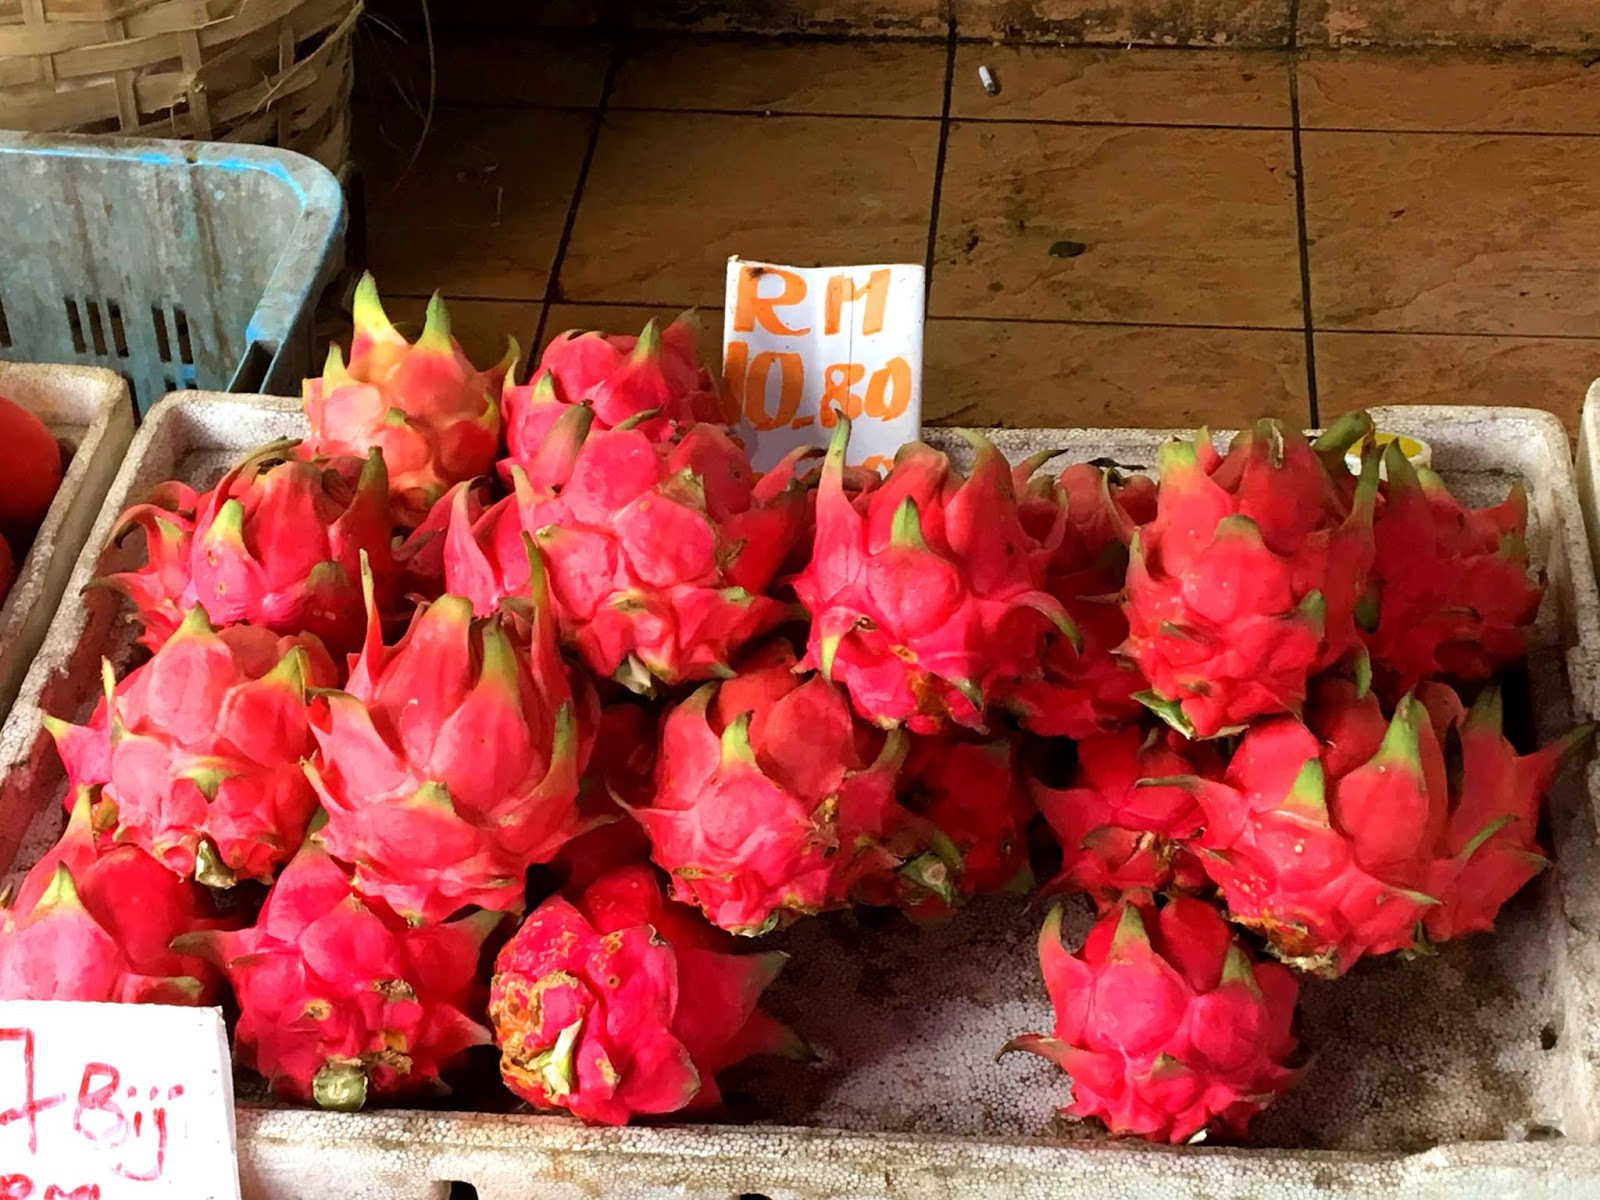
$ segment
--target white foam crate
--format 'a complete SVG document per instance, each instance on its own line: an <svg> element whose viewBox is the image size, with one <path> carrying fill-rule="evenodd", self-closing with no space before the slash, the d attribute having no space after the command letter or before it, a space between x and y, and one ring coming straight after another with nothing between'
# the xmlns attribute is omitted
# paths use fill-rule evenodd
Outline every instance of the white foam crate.
<svg viewBox="0 0 1600 1200"><path fill-rule="evenodd" d="M58 490L27 554L16 565L16 579L0 610L0 717L9 710L63 595L64 588L133 435L134 419L127 383L111 371L83 367L0 363L0 395L37 414L71 456Z"/></svg>
<svg viewBox="0 0 1600 1200"><path fill-rule="evenodd" d="M1304 1040L1313 1055L1304 1083L1255 1123L1248 1146L1159 1147L1116 1141L1051 1116L1069 1098L1066 1078L1026 1055L992 1062L993 1051L1015 1032L1047 1029L1051 1018L1033 951L1040 915L1008 899L976 903L943 929L918 931L892 915L844 914L801 922L777 940L793 955L767 1005L820 1047L819 1063L757 1062L737 1070L731 1084L762 1117L757 1124L590 1129L562 1117L397 1109L344 1116L241 1102L237 1120L242 1181L249 1200L299 1200L335 1187L346 1200L440 1200L451 1180L472 1183L483 1200L565 1200L579 1197L810 1200L908 1200L1092 1196L1099 1200L1199 1200L1204 1197L1466 1200L1600 1195L1600 849L1583 773L1566 771L1549 801L1556 866L1508 907L1494 936L1459 939L1428 960L1363 962L1347 979L1304 986ZM1550 581L1533 639L1523 706L1540 741L1566 731L1584 706L1600 628L1590 556L1576 508L1565 438L1553 417L1525 410L1434 408L1378 411L1380 427L1425 437L1451 486L1477 502L1495 501L1519 477L1531 496L1530 554ZM82 717L94 703L100 654L126 662L132 639L109 597L92 593L88 605L63 605L0 740L0 865L21 838L17 868L35 859L60 830L61 772L39 723L40 706ZM163 402L142 427L72 580L74 590L113 562L95 562L118 510L170 475L206 484L247 447L304 431L296 401L193 393ZM1131 468L1148 467L1168 430L1009 430L995 436L1009 456L1058 445L1073 459L1109 458Z"/></svg>

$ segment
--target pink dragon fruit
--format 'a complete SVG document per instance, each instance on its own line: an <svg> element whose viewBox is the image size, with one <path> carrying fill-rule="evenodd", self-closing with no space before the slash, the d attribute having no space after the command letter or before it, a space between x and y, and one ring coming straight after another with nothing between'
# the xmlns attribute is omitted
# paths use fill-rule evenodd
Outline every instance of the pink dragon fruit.
<svg viewBox="0 0 1600 1200"><path fill-rule="evenodd" d="M308 689L336 686L336 668L319 642L307 636L281 637L266 629L244 625L214 631L197 605L151 659L117 685L108 662L104 664L106 695L87 726L75 726L48 716L45 720L74 786L97 788L95 826L147 852L172 871L215 887L230 887L241 877L269 882L300 844L318 803L300 765L313 746L306 708Z"/></svg>
<svg viewBox="0 0 1600 1200"><path fill-rule="evenodd" d="M1564 757L1589 736L1588 726L1521 760L1500 737L1498 701L1486 699L1471 721L1462 722L1459 702L1439 684L1424 699L1408 693L1386 719L1375 697L1334 676L1320 683L1308 713L1309 726L1287 716L1255 724L1241 741L1222 783L1200 782L1197 793L1206 819L1202 844L1206 871L1219 886L1233 919L1262 933L1277 956L1301 969L1330 976L1345 972L1362 956L1417 948L1430 925L1436 939L1487 927L1502 904L1543 866L1535 838L1537 807ZM1451 772L1443 747L1454 724L1463 742L1462 771Z"/></svg>
<svg viewBox="0 0 1600 1200"><path fill-rule="evenodd" d="M1157 493L1153 481L1139 475L1124 480L1114 472L1087 463L1067 467L1056 481L1043 477L1028 482L1037 462L1031 459L1015 471L1024 524L1032 537L1047 545L1052 537L1060 539L1050 554L1044 590L1061 602L1076 627L1077 638L1053 633L1045 653L1043 677L1019 679L1004 703L1028 730L1045 736L1086 738L1140 718L1144 710L1137 697L1148 685L1135 665L1116 653L1128 635L1128 622L1118 602L1126 580L1129 544L1135 527L1155 519ZM1064 535L1059 530L1059 507L1064 496L1068 512Z"/></svg>
<svg viewBox="0 0 1600 1200"><path fill-rule="evenodd" d="M1383 690L1396 695L1431 677L1477 683L1520 660L1526 652L1526 634L1539 609L1543 589L1529 578L1526 546L1527 500L1520 483L1497 507L1475 510L1460 506L1433 471L1414 469L1396 443L1384 455L1388 483L1385 499L1374 526L1376 619L1364 636Z"/></svg>
<svg viewBox="0 0 1600 1200"><path fill-rule="evenodd" d="M1294 1083L1298 1073L1284 1064L1297 1047L1292 1025L1298 987L1292 974L1279 964L1255 962L1214 908L1200 900L1176 896L1156 911L1152 903L1120 905L1101 918L1076 957L1061 944L1061 910L1052 910L1038 942L1042 971L1057 1018L1053 1035L1029 1034L1015 1038L1001 1051L1024 1050L1049 1059L1072 1077L1074 1101L1064 1110L1072 1116L1100 1118L1112 1133L1181 1144L1212 1128L1241 1137L1251 1119Z"/></svg>
<svg viewBox="0 0 1600 1200"><path fill-rule="evenodd" d="M344 872L312 839L298 852L274 885L253 927L226 934L199 934L183 940L185 948L202 952L224 968L241 1010L234 1037L236 1058L265 1077L275 1094L290 1100L342 1111L357 1111L371 1099L448 1090L439 1076L459 1063L469 1048L491 1042L489 1031L472 1018L482 1003L478 972L482 944L501 918L485 911L453 922L412 927L381 905L354 892Z"/></svg>
<svg viewBox="0 0 1600 1200"><path fill-rule="evenodd" d="M381 450L388 469L397 520L407 527L417 525L451 485L489 473L499 449L500 413L496 398L519 355L514 341L500 364L483 373L475 370L451 335L449 316L441 297L435 295L428 306L424 330L414 346L394 328L383 309L371 274L363 276L354 299L353 316L355 331L347 367L336 344L331 346L322 377L305 381L303 401L312 434L303 448L308 454L365 456L372 448Z"/></svg>
<svg viewBox="0 0 1600 1200"><path fill-rule="evenodd" d="M190 609L200 604L214 626L252 623L284 634L313 633L336 655L360 645L363 617L359 579L361 556L366 553L385 602L393 589L388 479L382 455L305 462L292 457L294 443L279 442L255 451L204 495L176 482L162 486L151 501L124 512L117 538L139 528L145 533L147 565L97 581L124 594L134 603L145 628L140 642L155 650L176 630Z"/></svg>
<svg viewBox="0 0 1600 1200"><path fill-rule="evenodd" d="M90 789L78 789L70 823L61 842L28 873L9 907L0 909L0 1000L46 1000L203 1005L214 1001L218 980L204 961L168 948L175 938L213 924L203 889L167 870L134 845L98 850L92 825Z"/></svg>
<svg viewBox="0 0 1600 1200"><path fill-rule="evenodd" d="M529 384L518 387L507 384L502 398L509 455L499 466L509 484L511 465L520 466L539 487L548 484L537 469L542 446L558 418L571 406L588 406L596 429L635 428L654 441L667 441L696 422L731 423L716 382L698 359L699 320L690 310L662 329L652 319L637 338L578 331L562 333L549 344Z"/></svg>
<svg viewBox="0 0 1600 1200"><path fill-rule="evenodd" d="M421 609L399 644L386 648L370 588L368 637L344 691L322 691L311 703L311 725L318 749L306 769L329 817L321 836L331 854L354 867L356 889L414 921L439 922L469 904L500 912L522 909L526 868L549 859L565 841L586 828L576 805L581 751L577 704L557 647L548 605L541 596L532 603L529 647L523 650L501 617L474 621L470 600L449 594ZM537 557L529 546L536 595L543 592Z"/></svg>
<svg viewBox="0 0 1600 1200"><path fill-rule="evenodd" d="M974 434L976 461L970 477L962 479L943 454L919 442L903 447L884 485L851 498L845 490L843 468L851 424L842 416L836 425L817 495L815 552L793 587L813 620L805 664L846 687L857 711L876 724L934 735L953 725L983 728L988 702L1005 694L1015 680L1037 676L1047 633L1053 628L1075 637L1070 620L1059 601L1041 591L1044 562L1021 525L1008 466L991 443Z"/></svg>
<svg viewBox="0 0 1600 1200"><path fill-rule="evenodd" d="M564 1109L590 1122L621 1125L633 1116L714 1109L721 1101L715 1075L745 1058L764 1053L795 1055L801 1049L793 1034L756 1007L760 994L778 974L786 956L776 953L741 956L728 953L730 939L707 925L693 910L665 900L650 866L625 866L591 883L573 902L556 895L539 907L497 956L489 1010L501 1051L501 1074L510 1090L541 1109Z"/></svg>
<svg viewBox="0 0 1600 1200"><path fill-rule="evenodd" d="M670 445L655 444L637 429L590 430L590 409L568 408L545 445L571 457L559 492L539 492L518 467L511 470L517 493L489 510L474 526L463 508L454 515L445 553L446 582L452 593L471 597L476 612L484 616L525 591L527 574L523 535L533 534L545 559L563 630L595 675L615 678L636 692L651 694L657 686L723 676L736 649L774 626L784 616L783 606L766 594L790 550L804 536L805 490L793 477L802 452L756 481L743 452L714 425L695 425Z"/></svg>
<svg viewBox="0 0 1600 1200"><path fill-rule="evenodd" d="M779 643L754 653L732 680L703 687L671 711L664 725L653 803L633 812L652 840L654 861L672 874L676 898L698 905L715 925L739 934L759 935L796 916L845 905L860 882L900 866L883 844L901 820L894 793L895 776L908 750L903 732L878 733L856 721L844 697L821 677L795 675L793 652Z"/></svg>
<svg viewBox="0 0 1600 1200"><path fill-rule="evenodd" d="M901 806L900 832L888 843L895 856L906 861L893 875L894 894L876 902L898 904L919 919L938 919L971 896L1007 892L1026 894L1034 884L1028 860L1027 828L1034 812L1019 771L1015 741L966 742L937 738L911 737L909 754L896 786ZM870 881L859 891L870 897Z"/></svg>
<svg viewBox="0 0 1600 1200"><path fill-rule="evenodd" d="M1237 437L1225 458L1217 456L1204 432L1194 443L1171 441L1159 450L1160 487L1156 519L1138 530L1132 544L1125 603L1130 632L1123 650L1152 684L1142 699L1184 734L1205 739L1239 729L1253 717L1300 710L1309 678L1360 647L1354 616L1373 559L1371 524L1378 480L1376 455L1368 454L1360 486L1351 490L1343 451L1371 427L1364 414L1358 414L1327 433L1314 450L1300 434L1267 420Z"/></svg>
<svg viewBox="0 0 1600 1200"><path fill-rule="evenodd" d="M1098 734L1077 743L1077 765L1070 787L1058 790L1037 779L1030 780L1030 794L1063 848L1062 870L1045 891L1073 890L1087 892L1103 913L1129 894L1198 890L1206 884L1205 870L1189 845L1199 834L1205 820L1195 796L1195 776L1218 768L1203 744L1186 744L1175 734L1129 726L1115 732Z"/></svg>

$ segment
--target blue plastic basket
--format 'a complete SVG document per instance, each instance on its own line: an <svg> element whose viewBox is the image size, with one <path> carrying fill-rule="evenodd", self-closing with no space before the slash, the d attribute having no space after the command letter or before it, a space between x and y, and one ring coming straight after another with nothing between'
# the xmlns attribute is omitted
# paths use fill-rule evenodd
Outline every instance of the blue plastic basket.
<svg viewBox="0 0 1600 1200"><path fill-rule="evenodd" d="M342 192L332 173L309 158L281 150L242 145L0 132L0 359L107 366L128 380L141 414L168 392L186 389L295 394L312 358L313 310L323 288L341 268L346 215Z"/></svg>

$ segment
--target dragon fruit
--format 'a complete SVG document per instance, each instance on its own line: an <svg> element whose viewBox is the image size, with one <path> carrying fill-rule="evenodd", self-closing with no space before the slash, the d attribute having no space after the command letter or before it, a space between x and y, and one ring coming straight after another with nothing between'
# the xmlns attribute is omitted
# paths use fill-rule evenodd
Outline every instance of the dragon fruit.
<svg viewBox="0 0 1600 1200"><path fill-rule="evenodd" d="M1130 631L1123 650L1152 684L1143 701L1187 736L1206 738L1237 731L1253 717L1301 710L1309 678L1360 647L1354 616L1373 559L1371 525L1378 481L1376 455L1367 454L1360 485L1352 490L1342 461L1345 449L1371 427L1360 413L1333 428L1313 447L1299 434L1269 420L1236 437L1227 455L1219 458L1204 432L1195 442L1171 441L1159 450L1160 486L1156 518L1135 533L1124 602Z"/></svg>
<svg viewBox="0 0 1600 1200"><path fill-rule="evenodd" d="M1011 740L972 742L914 736L896 788L902 809L901 834L889 840L892 851L906 862L894 874L897 896L881 902L899 904L919 918L938 918L969 897L1008 891L1025 895L1034 883L1028 860L1027 828L1034 812L1018 769L1016 744Z"/></svg>
<svg viewBox="0 0 1600 1200"><path fill-rule="evenodd" d="M526 868L550 859L563 843L586 828L576 805L581 754L577 704L556 641L535 552L527 548L534 569L528 649L520 647L504 617L474 620L470 600L448 594L421 609L396 647L386 647L370 587L368 638L343 691L322 691L311 703L311 725L318 749L305 769L329 817L321 835L330 853L354 867L357 892L379 898L410 921L439 922L469 904L500 912L522 909Z"/></svg>
<svg viewBox="0 0 1600 1200"><path fill-rule="evenodd" d="M1014 680L1037 676L1047 633L1055 628L1075 637L1071 622L1060 602L1042 591L1044 558L1022 527L1008 466L995 447L980 435L971 435L977 458L970 476L963 480L943 454L919 442L903 447L885 483L852 499L844 487L843 464L851 426L842 416L835 428L817 494L815 552L793 587L812 619L806 664L846 687L857 711L876 724L934 735L953 725L983 728L988 702L1001 696Z"/></svg>
<svg viewBox="0 0 1600 1200"><path fill-rule="evenodd" d="M796 676L793 652L779 643L756 651L732 680L702 687L670 712L665 722L652 804L632 810L652 841L654 861L673 875L676 898L698 905L716 926L748 936L763 933L794 917L847 904L860 881L900 866L883 843L899 826L894 780L908 750L903 732L880 733L856 721L845 698L821 676Z"/></svg>
<svg viewBox="0 0 1600 1200"><path fill-rule="evenodd" d="M662 329L652 319L637 338L579 331L564 332L549 344L529 384L505 387L502 399L509 455L499 466L509 484L511 465L522 467L539 486L547 484L536 469L542 446L558 418L571 406L588 406L596 429L635 428L654 441L666 441L697 422L731 423L716 383L698 361L699 320L690 310Z"/></svg>
<svg viewBox="0 0 1600 1200"><path fill-rule="evenodd" d="M1078 956L1068 953L1061 941L1061 909L1052 909L1038 941L1041 968L1056 1016L1054 1035L1026 1034L1011 1040L1002 1051L1023 1050L1049 1059L1072 1077L1073 1101L1064 1111L1075 1117L1098 1117L1112 1133L1180 1144L1214 1128L1241 1137L1251 1119L1294 1083L1298 1072L1285 1065L1297 1046L1292 1020L1299 987L1290 971L1275 963L1255 961L1212 906L1194 898L1174 897L1157 911L1152 903L1125 903L1099 919Z"/></svg>
<svg viewBox="0 0 1600 1200"><path fill-rule="evenodd" d="M475 370L452 337L447 309L437 294L428 305L423 331L414 346L395 329L382 308L375 282L369 273L359 283L353 303L354 334L347 366L336 343L331 346L322 377L305 381L302 399L312 434L303 447L307 454L364 456L373 448L381 450L388 468L397 522L409 527L417 525L451 485L489 473L499 449L500 410L496 399L519 354L514 341L500 364L482 373Z"/></svg>
<svg viewBox="0 0 1600 1200"><path fill-rule="evenodd" d="M621 1125L633 1116L715 1108L721 1101L716 1074L746 1058L761 1053L797 1054L795 1036L756 1007L760 994L777 975L786 957L778 952L743 956L728 953L730 939L708 926L693 910L664 899L652 868L636 863L596 879L573 900L552 896L531 915L497 957L489 1006L507 1087L538 1108L567 1110L590 1122Z"/></svg>
<svg viewBox="0 0 1600 1200"><path fill-rule="evenodd" d="M1590 734L1587 726L1533 755L1519 758L1500 735L1498 702L1490 692L1468 720L1443 684L1403 697L1387 719L1373 694L1335 676L1320 682L1304 724L1288 716L1254 724L1241 741L1221 782L1201 781L1196 788L1206 820L1201 844L1206 871L1220 888L1233 920L1259 931L1281 959L1307 972L1340 975L1365 955L1420 948L1429 929L1434 940L1489 926L1500 906L1543 866L1534 840L1538 806L1563 758ZM1451 771L1445 750L1454 726L1464 750L1460 771Z"/></svg>
<svg viewBox="0 0 1600 1200"><path fill-rule="evenodd" d="M1036 778L1030 780L1030 794L1063 848L1061 873L1045 887L1047 892L1071 890L1087 892L1103 913L1129 893L1200 890L1206 883L1205 870L1189 845L1200 833L1204 820L1193 785L1195 775L1217 767L1202 743L1184 743L1176 734L1129 726L1115 732L1098 734L1077 743L1077 765L1069 787L1056 789Z"/></svg>
<svg viewBox="0 0 1600 1200"><path fill-rule="evenodd" d="M431 508L424 520L394 545L396 580L395 593L402 612L409 614L416 602L436 599L446 591L444 556L450 522L457 506L461 506L469 523L477 522L486 507L487 489L479 483L458 483Z"/></svg>
<svg viewBox="0 0 1600 1200"><path fill-rule="evenodd" d="M595 675L614 678L636 692L649 695L660 685L725 676L734 651L778 623L785 609L766 593L789 552L802 539L806 512L804 487L793 476L804 452L795 453L779 468L755 481L744 453L715 425L695 425L670 445L655 444L637 429L592 430L589 408L568 408L545 445L571 457L559 492L538 490L520 468L511 469L516 491L471 525L467 512L456 510L445 550L446 585L453 594L469 596L481 616L524 591L527 574L523 535L534 535L543 554L564 632Z"/></svg>
<svg viewBox="0 0 1600 1200"><path fill-rule="evenodd" d="M588 884L617 867L650 860L651 844L642 827L630 817L624 805L635 807L647 803L652 793L658 731L656 714L638 703L615 702L602 711L588 769L580 781L580 804L585 814L594 814L596 826L565 844L550 865L570 894L582 891Z"/></svg>
<svg viewBox="0 0 1600 1200"><path fill-rule="evenodd" d="M313 747L306 706L308 689L336 686L336 668L319 642L307 636L281 637L261 627L237 626L215 631L198 605L151 659L117 685L108 662L104 663L105 697L86 727L45 718L74 786L98 788L95 826L146 851L172 871L215 887L230 887L240 878L269 882L301 843L318 802L300 766Z"/></svg>
<svg viewBox="0 0 1600 1200"><path fill-rule="evenodd" d="M200 495L181 483L167 483L147 502L124 512L116 537L143 530L148 561L143 568L110 575L97 582L125 594L134 604L144 627L140 642L157 650L195 605L202 605L214 626L249 623L287 634L314 633L333 653L342 654L360 645L364 617L359 580L362 554L366 554L385 602L393 589L389 493L384 458L374 451L365 461L349 457L314 461L294 459L294 442L278 442L258 450L225 475L213 490Z"/></svg>
<svg viewBox="0 0 1600 1200"><path fill-rule="evenodd" d="M354 892L342 868L312 839L296 854L272 888L254 926L234 932L196 934L182 940L182 946L205 954L224 969L239 1004L234 1053L240 1062L264 1076L274 1092L285 1099L353 1112L371 1099L448 1090L439 1076L459 1062L469 1048L490 1043L490 1032L471 1017L482 1003L478 972L481 947L501 918L488 911L448 923L413 927L383 906Z"/></svg>
<svg viewBox="0 0 1600 1200"><path fill-rule="evenodd" d="M1484 688L1470 710L1464 710L1456 693L1447 686L1423 684L1416 692L1427 708L1440 743L1460 749L1460 783L1451 796L1450 808L1427 889L1440 902L1424 912L1423 929L1430 942L1441 942L1465 933L1490 930L1501 907L1549 864L1538 841L1539 809L1564 761L1590 740L1592 726L1581 726L1529 756L1520 756L1503 734L1503 703L1498 688Z"/></svg>
<svg viewBox="0 0 1600 1200"><path fill-rule="evenodd" d="M177 876L133 845L98 849L91 818L91 789L79 789L64 839L28 872L10 906L0 910L0 1000L45 1000L202 1005L215 1001L217 977L204 961L168 948L173 939L212 924L202 888Z"/></svg>
<svg viewBox="0 0 1600 1200"><path fill-rule="evenodd" d="M1391 444L1384 459L1389 486L1374 526L1376 618L1365 637L1377 677L1386 691L1395 696L1432 677L1470 683L1485 680L1523 658L1527 632L1540 606L1543 590L1529 578L1526 545L1527 499L1519 483L1499 506L1474 511L1459 505L1433 471L1414 469L1397 444Z"/></svg>
<svg viewBox="0 0 1600 1200"><path fill-rule="evenodd" d="M1128 636L1128 621L1118 602L1126 580L1129 542L1135 527L1155 519L1156 489L1152 480L1138 475L1124 480L1113 471L1085 463L1067 467L1055 481L1045 476L1029 480L1038 460L1023 463L1014 474L1025 529L1043 544L1059 539L1050 554L1044 590L1061 602L1076 628L1077 638L1053 633L1045 654L1042 677L1020 679L1004 702L1028 730L1046 736L1086 738L1140 718L1145 710L1136 696L1148 685L1135 665L1115 652ZM1066 530L1058 533L1061 498L1066 500Z"/></svg>

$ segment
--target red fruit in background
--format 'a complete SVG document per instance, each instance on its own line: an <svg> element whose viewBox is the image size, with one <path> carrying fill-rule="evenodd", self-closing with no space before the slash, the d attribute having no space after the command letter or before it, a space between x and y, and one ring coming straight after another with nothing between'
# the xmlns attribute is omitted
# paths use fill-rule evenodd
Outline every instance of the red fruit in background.
<svg viewBox="0 0 1600 1200"><path fill-rule="evenodd" d="M174 939L213 924L205 889L175 875L134 845L100 849L91 822L90 791L79 790L71 819L62 840L27 873L10 908L0 911L0 1000L51 1000L198 1005L213 1001L218 980L203 960L169 948Z"/></svg>
<svg viewBox="0 0 1600 1200"><path fill-rule="evenodd" d="M1162 905L1126 903L1101 918L1076 956L1061 944L1061 909L1052 909L1039 939L1040 964L1056 1017L1053 1035L1027 1034L1014 1039L1001 1051L1024 1050L1049 1059L1072 1077L1073 1102L1063 1110L1073 1116L1099 1118L1112 1133L1178 1144L1211 1127L1241 1137L1251 1119L1294 1083L1298 1073L1284 1064L1297 1045L1291 1026L1299 987L1290 971L1281 965L1254 961L1215 908L1200 900L1176 896Z"/></svg>
<svg viewBox="0 0 1600 1200"><path fill-rule="evenodd" d="M1024 528L1049 551L1043 590L1060 601L1076 627L1076 639L1057 631L1050 635L1041 677L1018 679L1003 702L1025 728L1040 735L1085 738L1142 717L1144 710L1136 695L1148 685L1136 666L1118 653L1128 634L1128 621L1118 601L1126 580L1129 542L1137 525L1153 520L1156 512L1155 482L1140 475L1124 480L1111 471L1087 463L1067 467L1057 479L1028 479L1038 460L1028 460L1014 471ZM1060 519L1065 504L1065 528Z"/></svg>
<svg viewBox="0 0 1600 1200"><path fill-rule="evenodd" d="M5 469L0 474L0 531L19 548L28 544L42 522L60 485L62 475L61 452L55 437L35 413L10 400L0 397L0 447L4 447Z"/></svg>
<svg viewBox="0 0 1600 1200"><path fill-rule="evenodd" d="M352 889L343 869L312 841L306 843L273 885L254 927L231 933L200 935L187 941L224 967L240 1007L234 1050L239 1061L263 1075L278 1096L344 1111L360 1109L370 1098L447 1091L439 1075L459 1062L468 1048L490 1042L489 1032L468 1014L481 1012L481 985L476 983L481 946L501 917L485 912L447 923L413 927L380 904L363 900Z"/></svg>
<svg viewBox="0 0 1600 1200"><path fill-rule="evenodd" d="M0 534L0 604L3 604L16 579L16 562L10 544L4 536Z"/></svg>
<svg viewBox="0 0 1600 1200"><path fill-rule="evenodd" d="M580 807L586 818L604 822L568 842L551 862L568 893L580 892L596 879L620 866L649 861L651 846L644 829L622 806L636 807L648 802L653 790L653 772L659 736L659 722L655 713L639 703L616 702L603 710L588 768L580 782Z"/></svg>
<svg viewBox="0 0 1600 1200"><path fill-rule="evenodd" d="M707 925L693 909L664 900L653 869L636 863L596 879L572 901L557 895L539 906L497 956L489 1009L502 1055L501 1074L510 1090L542 1109L565 1109L593 1123L624 1124L631 1116L713 1108L721 1101L715 1075L752 1054L796 1052L797 1041L791 1032L755 1007L760 995L784 964L784 954L728 954L732 939Z"/></svg>
<svg viewBox="0 0 1600 1200"><path fill-rule="evenodd" d="M1034 883L1028 861L1027 828L1034 811L1018 771L1017 748L1013 741L969 742L912 736L910 752L896 785L902 809L901 831L890 843L896 856L907 860L891 877L865 881L860 893L867 902L896 904L920 919L939 918L971 896L1002 892L1027 893ZM893 882L889 896L876 898L883 884Z"/></svg>
<svg viewBox="0 0 1600 1200"><path fill-rule="evenodd" d="M1434 471L1413 468L1396 442L1384 454L1388 485L1375 525L1374 592L1376 619L1363 635L1372 657L1376 678L1390 695L1398 695L1425 679L1440 677L1461 682L1479 682L1520 660L1526 652L1526 635L1539 610L1543 588L1530 579L1526 546L1527 498L1519 482L1500 506L1470 510L1456 501Z"/></svg>
<svg viewBox="0 0 1600 1200"><path fill-rule="evenodd" d="M1054 789L1035 779L1030 781L1030 793L1062 846L1062 872L1046 886L1046 891L1073 890L1089 893L1103 913L1127 893L1198 889L1206 883L1205 871L1189 843L1199 835L1205 819L1195 795L1200 769L1217 770L1214 756L1201 744L1185 742L1172 731L1130 727L1084 739L1077 744L1077 765L1070 787Z"/></svg>

